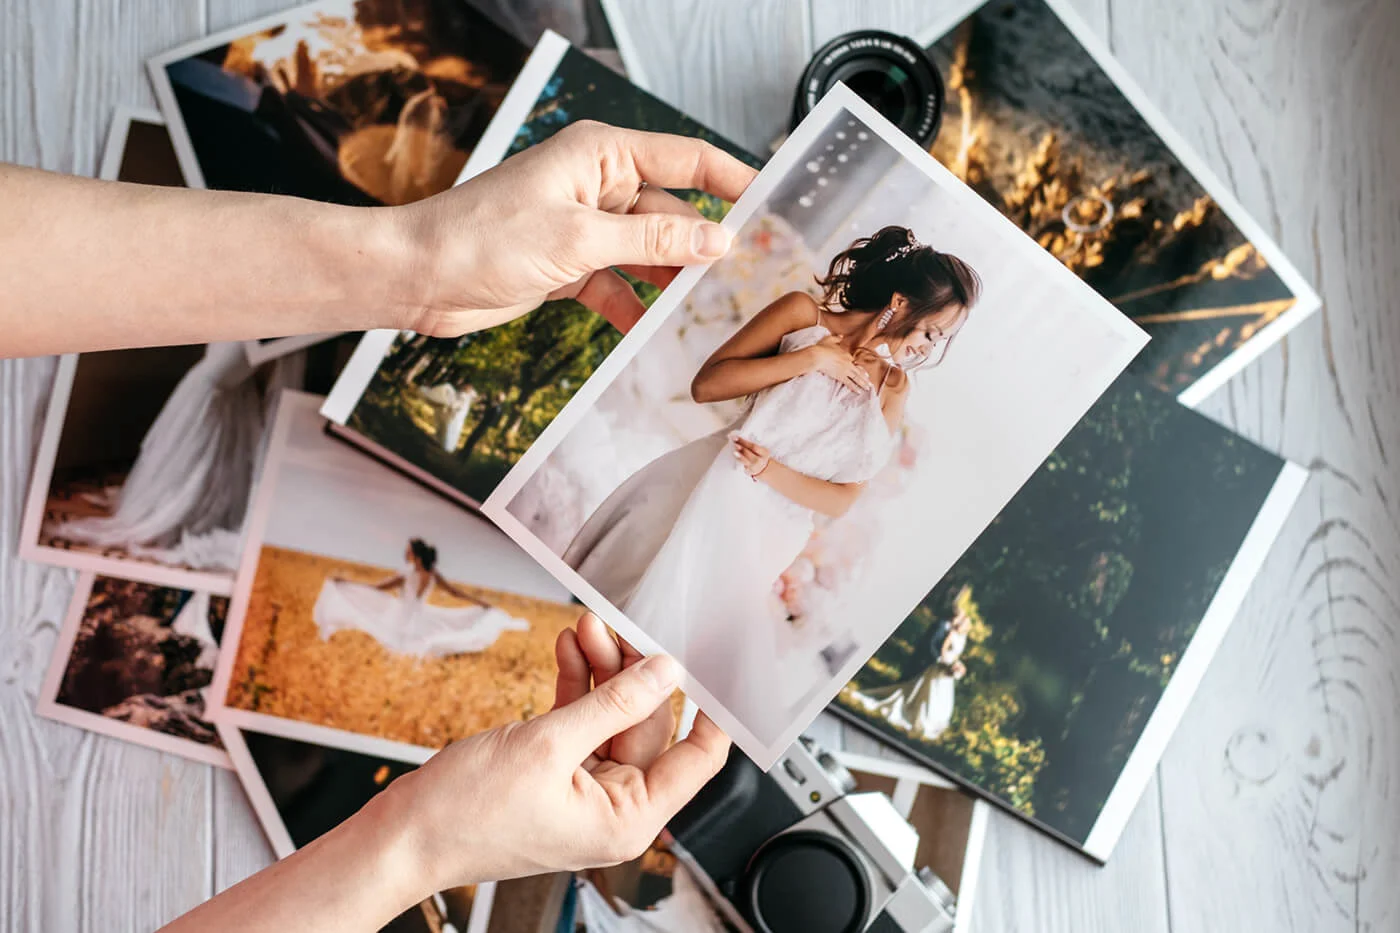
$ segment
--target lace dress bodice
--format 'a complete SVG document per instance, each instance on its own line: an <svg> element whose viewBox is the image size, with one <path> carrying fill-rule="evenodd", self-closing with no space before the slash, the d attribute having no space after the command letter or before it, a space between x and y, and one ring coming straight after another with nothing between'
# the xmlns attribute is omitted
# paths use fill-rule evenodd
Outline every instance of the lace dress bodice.
<svg viewBox="0 0 1400 933"><path fill-rule="evenodd" d="M888 462L896 444L882 411L878 393L859 393L821 373L807 373L758 392L737 428L743 436L767 448L774 459L796 471L820 479L841 483L869 481ZM785 334L780 344L779 353L794 352L816 344L832 332L823 325L817 324Z"/></svg>

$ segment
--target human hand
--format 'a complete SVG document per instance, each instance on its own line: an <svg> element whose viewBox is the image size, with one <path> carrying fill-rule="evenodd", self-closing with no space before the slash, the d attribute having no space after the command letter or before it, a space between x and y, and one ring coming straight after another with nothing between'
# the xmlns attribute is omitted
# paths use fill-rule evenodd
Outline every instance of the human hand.
<svg viewBox="0 0 1400 933"><path fill-rule="evenodd" d="M685 137L639 132L583 120L448 192L394 209L422 264L411 272L418 294L405 314L404 326L431 336L450 337L508 321L550 299L575 298L626 332L644 311L639 299L614 267L664 288L683 265L714 261L727 251L732 236L721 226L705 221L692 206L663 188L696 188L733 202L753 179L755 171L707 142Z"/></svg>
<svg viewBox="0 0 1400 933"><path fill-rule="evenodd" d="M666 822L724 765L729 739L702 714L686 738L667 748L674 726L668 702L680 679L680 667L667 656L642 657L612 639L597 620L585 615L576 636L566 632L556 645L560 666L555 709L545 715L454 742L418 769L396 780L382 796L386 805L405 822L411 872L428 892L464 884L619 863L639 856L662 830Z"/></svg>
<svg viewBox="0 0 1400 933"><path fill-rule="evenodd" d="M865 392L873 390L873 384L868 374L855 360L852 354L846 349L837 335L831 334L803 351L808 362L808 372L819 372L841 383L854 391Z"/></svg>
<svg viewBox="0 0 1400 933"><path fill-rule="evenodd" d="M952 663L950 667L950 673L955 680L960 680L966 675L967 671L966 667L962 661L958 660Z"/></svg>
<svg viewBox="0 0 1400 933"><path fill-rule="evenodd" d="M757 480L771 462L771 456L767 448L763 447L744 438L735 433L730 435L730 439L736 458L752 479Z"/></svg>

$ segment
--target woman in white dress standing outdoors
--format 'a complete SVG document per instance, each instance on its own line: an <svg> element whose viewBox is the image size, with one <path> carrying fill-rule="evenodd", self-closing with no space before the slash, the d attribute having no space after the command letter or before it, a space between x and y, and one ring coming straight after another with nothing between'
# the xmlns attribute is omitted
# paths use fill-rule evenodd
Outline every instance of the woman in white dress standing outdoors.
<svg viewBox="0 0 1400 933"><path fill-rule="evenodd" d="M623 483L591 516L565 551L563 559L709 687L718 701L750 723L771 719L775 730L784 719L774 699L795 694L782 681L785 632L770 610L772 585L808 543L817 515L837 517L849 508L893 453L914 369L941 361L979 296L980 282L974 270L956 257L918 243L908 228L889 225L838 254L818 282L824 292L820 302L801 292L786 293L757 314L707 359L692 381L692 397L701 404L750 397L749 408L736 424L657 458Z"/></svg>

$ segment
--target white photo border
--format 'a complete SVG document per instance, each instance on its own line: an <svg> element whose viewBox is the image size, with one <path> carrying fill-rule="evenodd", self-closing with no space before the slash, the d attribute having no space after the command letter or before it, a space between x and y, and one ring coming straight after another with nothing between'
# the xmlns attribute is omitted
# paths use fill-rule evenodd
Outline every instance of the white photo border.
<svg viewBox="0 0 1400 933"><path fill-rule="evenodd" d="M1193 410L1320 308L1322 299L1274 240L1248 212L1229 188L1180 134L1079 13L1065 0L1041 0L1077 40L1080 46L1102 70L1168 150L1263 257L1295 297L1294 305L1175 395L1178 402ZM924 48L929 48L993 0L975 0L921 31L913 39Z"/></svg>
<svg viewBox="0 0 1400 933"><path fill-rule="evenodd" d="M648 655L665 650L535 536L508 511L509 503L610 385L668 319L710 266L706 264L686 267L662 293L645 316L618 344L505 476L480 509L534 559L617 632ZM964 201L969 210L984 213L989 222L1004 226L1008 238L1026 243L1024 262L1041 265L1047 276L1064 278L1085 294L1085 306L1101 316L1103 323L1123 336L1122 359L1112 363L1116 377L1148 341L1145 333L961 182L845 85L839 83L823 98L729 211L722 224L732 232L739 231L794 167L816 135L844 109L952 195ZM768 770L832 698L817 693L796 716L793 723L770 744L760 740L687 671L680 688L714 719L761 769ZM858 651L829 682L844 685L864 663Z"/></svg>
<svg viewBox="0 0 1400 933"><path fill-rule="evenodd" d="M40 716L110 737L195 761L230 770L234 767L229 754L218 748L114 719L62 703L57 699L76 638L86 611L97 576L93 571L83 571L79 576L55 644L48 668L36 699L36 711Z"/></svg>

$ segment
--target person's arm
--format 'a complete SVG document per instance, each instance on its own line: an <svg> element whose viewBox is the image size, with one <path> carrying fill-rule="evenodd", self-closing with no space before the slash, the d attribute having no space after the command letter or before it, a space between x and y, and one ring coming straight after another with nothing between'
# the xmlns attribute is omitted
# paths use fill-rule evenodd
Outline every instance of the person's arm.
<svg viewBox="0 0 1400 933"><path fill-rule="evenodd" d="M382 591L389 591L407 584L407 581L403 575L398 574L394 574L373 585L374 589Z"/></svg>
<svg viewBox="0 0 1400 933"><path fill-rule="evenodd" d="M719 771L727 757L728 739L702 714L684 740L670 744L675 726L669 701L680 679L680 667L667 657L643 658L615 639L595 617L584 616L577 629L563 632L555 648L559 666L555 709L545 715L457 741L416 770L397 779L347 821L281 861L224 892L164 928L164 933L276 933L291 929L313 933L375 933L402 912L439 891L467 884L615 864L640 856L679 808Z"/></svg>
<svg viewBox="0 0 1400 933"><path fill-rule="evenodd" d="M767 449L736 435L731 440L736 458L755 481L764 483L786 498L797 504L829 517L838 517L846 512L864 489L865 483L840 483L823 480L801 473L772 458Z"/></svg>
<svg viewBox="0 0 1400 933"><path fill-rule="evenodd" d="M713 146L693 139L625 130L583 122L442 194L402 207L368 208L340 206L281 196L155 187L78 178L0 164L0 279L6 283L0 307L0 355L12 357L135 346L187 344L386 327L451 337L516 318L549 298L575 297L625 330L642 314L640 300L612 266L664 286L682 265L715 260L726 251L731 235L663 188L698 188L734 201L755 172Z"/></svg>
<svg viewBox="0 0 1400 933"><path fill-rule="evenodd" d="M740 398L807 373L821 371L857 390L869 390L869 378L832 335L817 344L785 355L778 352L783 335L816 322L818 304L809 296L800 292L791 292L777 299L748 321L709 357L693 378L691 392L693 400L703 404Z"/></svg>

